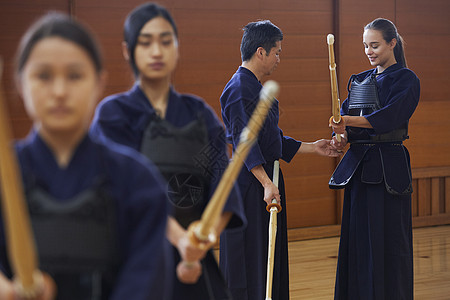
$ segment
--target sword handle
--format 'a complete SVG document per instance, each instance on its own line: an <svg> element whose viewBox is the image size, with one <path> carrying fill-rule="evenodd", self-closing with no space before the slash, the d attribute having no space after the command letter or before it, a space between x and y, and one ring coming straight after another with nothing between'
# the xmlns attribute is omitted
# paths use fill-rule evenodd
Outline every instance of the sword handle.
<svg viewBox="0 0 450 300"><path fill-rule="evenodd" d="M272 293L273 273L274 263L275 247L277 228L277 213L281 211L281 206L277 203L276 199L272 199L272 204L270 204L266 207L270 212L269 228L268 237L268 250L266 282L266 300L272 300ZM278 188L279 182L279 160L274 161L273 176L273 182Z"/></svg>
<svg viewBox="0 0 450 300"><path fill-rule="evenodd" d="M333 115L332 121L337 124L341 122L340 107L340 102L338 90L337 76L335 59L334 48L334 34L328 34L327 39L329 58L329 65L331 85L332 107L332 117ZM337 141L341 143L341 137L338 135L336 135Z"/></svg>
<svg viewBox="0 0 450 300"><path fill-rule="evenodd" d="M277 160L274 161L273 174L273 181L274 185L278 188L279 184L279 161ZM272 208L276 208L277 212L280 212L282 208L281 205L280 206L275 198L273 200L272 198L272 203L266 206L266 210L269 212L273 211L272 210Z"/></svg>

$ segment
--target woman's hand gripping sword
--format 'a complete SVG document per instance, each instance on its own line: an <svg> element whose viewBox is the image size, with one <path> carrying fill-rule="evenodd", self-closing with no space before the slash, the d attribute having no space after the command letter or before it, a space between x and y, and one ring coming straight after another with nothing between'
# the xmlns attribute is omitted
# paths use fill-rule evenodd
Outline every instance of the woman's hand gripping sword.
<svg viewBox="0 0 450 300"><path fill-rule="evenodd" d="M2 197L2 210L5 229L6 241L7 249L11 264L12 269L15 276L13 283L15 291L15 295L21 299L32 299L37 297L44 292L44 278L42 274L38 269L38 262L34 240L29 218L27 205L25 201L24 196L22 181L16 156L12 146L12 133L6 109L6 105L1 84L0 82L0 173ZM0 58L0 79L3 69L3 64Z"/></svg>
<svg viewBox="0 0 450 300"><path fill-rule="evenodd" d="M329 65L331 84L332 106L332 116L329 121L330 123L333 122L337 124L341 122L340 105L340 101L338 93L338 88L336 68L335 58L334 51L334 34L328 34L327 39L329 58ZM341 140L341 135L337 133L336 138L339 143Z"/></svg>

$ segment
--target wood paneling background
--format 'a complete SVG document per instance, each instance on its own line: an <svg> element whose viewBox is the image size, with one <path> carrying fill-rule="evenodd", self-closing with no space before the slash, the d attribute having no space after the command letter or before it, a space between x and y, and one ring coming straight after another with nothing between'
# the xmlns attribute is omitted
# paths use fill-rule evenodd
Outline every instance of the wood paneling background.
<svg viewBox="0 0 450 300"><path fill-rule="evenodd" d="M281 64L270 78L280 82L280 126L286 135L306 141L329 137L330 133L327 124L331 111L326 34L335 33L335 48L341 99L346 99L346 84L350 75L371 68L364 54L362 43L363 25L377 17L386 17L395 22L406 43L406 54L408 65L421 78L421 98L419 106L410 123L410 140L406 142L411 154L414 180L413 209L415 226L450 223L450 133L446 120L450 114L450 77L447 73L450 66L450 56L445 54L450 46L450 2L446 0L381 0L376 3L366 0L225 0L163 0L158 3L165 5L172 13L179 28L180 48L180 60L172 82L178 91L200 95L220 114L219 97L224 86L240 64L239 46L242 33L241 28L250 21L269 19L283 30L285 37L282 44ZM128 12L144 1L130 0L20 0L0 0L0 55L5 61L3 80L16 137L23 137L29 130L30 122L26 116L20 98L15 90L13 71L13 57L21 35L37 17L49 10L57 10L69 13L88 24L96 34L102 46L109 80L104 96L126 90L133 84L132 75L121 54L122 26ZM311 155L299 155L289 164L282 164L287 186L288 222L291 240L339 234L340 212L342 193L328 190L328 179L339 160Z"/></svg>

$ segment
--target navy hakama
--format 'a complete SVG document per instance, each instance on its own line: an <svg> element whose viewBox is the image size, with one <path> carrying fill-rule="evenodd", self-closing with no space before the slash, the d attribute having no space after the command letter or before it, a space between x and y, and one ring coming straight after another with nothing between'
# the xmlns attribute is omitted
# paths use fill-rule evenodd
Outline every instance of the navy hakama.
<svg viewBox="0 0 450 300"><path fill-rule="evenodd" d="M336 169L330 182L330 187L335 188L345 187L341 232L335 291L335 299L413 299L413 265L411 199L411 171L409 153L401 141L353 142L350 138L351 146ZM407 122L418 105L420 90L419 80L412 71L395 64L376 77L376 83L381 109L365 116L373 128L364 130L369 137L391 132ZM360 81L376 72L376 68L356 75ZM349 115L348 98L342 105L341 115Z"/></svg>
<svg viewBox="0 0 450 300"><path fill-rule="evenodd" d="M271 179L273 174L273 161L280 159L290 162L302 143L284 135L278 126L279 116L278 101L276 100L271 109L255 144L250 151L238 179L239 189L241 193L248 224L245 229L226 232L222 234L220 244L220 265L235 300L265 299L268 241L268 234L270 214L266 210L266 204L264 200L264 188L250 170L261 164ZM246 126L259 100L259 95L262 85L251 71L240 66L224 89L221 98L222 117L225 124L227 140L236 149L242 129ZM280 169L279 186L282 210L277 216L278 228L276 240L273 282L273 299L282 300L289 299L288 247L286 214L287 210L283 176Z"/></svg>

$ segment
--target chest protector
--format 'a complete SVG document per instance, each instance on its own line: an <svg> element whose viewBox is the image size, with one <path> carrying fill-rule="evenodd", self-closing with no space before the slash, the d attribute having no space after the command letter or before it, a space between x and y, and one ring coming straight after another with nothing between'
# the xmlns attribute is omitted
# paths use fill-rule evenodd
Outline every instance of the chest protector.
<svg viewBox="0 0 450 300"><path fill-rule="evenodd" d="M380 109L381 109L376 82L376 74L372 74L361 81L357 79L356 75L352 75L347 88L349 94L348 98L349 112L349 116L361 116L368 115ZM351 127L347 127L349 142L354 143L365 143L388 142L399 142L408 138L408 122L405 122L402 126L388 133L376 135L370 134L368 130L364 128Z"/></svg>
<svg viewBox="0 0 450 300"><path fill-rule="evenodd" d="M58 299L106 299L107 295L103 295L101 291L110 290L117 272L119 261L118 245L116 239L117 228L115 203L103 190L101 186L91 188L64 202L57 201L40 187L34 186L27 193L27 200L39 255L40 267L45 271L51 274L58 286Z"/></svg>
<svg viewBox="0 0 450 300"><path fill-rule="evenodd" d="M167 191L168 197L173 207L174 218L185 228L193 221L199 219L207 201L208 190L210 178L209 173L210 160L208 150L208 135L206 126L201 118L193 121L185 126L180 128L174 126L165 120L155 116L150 122L145 131L143 137L140 151L152 161L157 166L167 183Z"/></svg>

